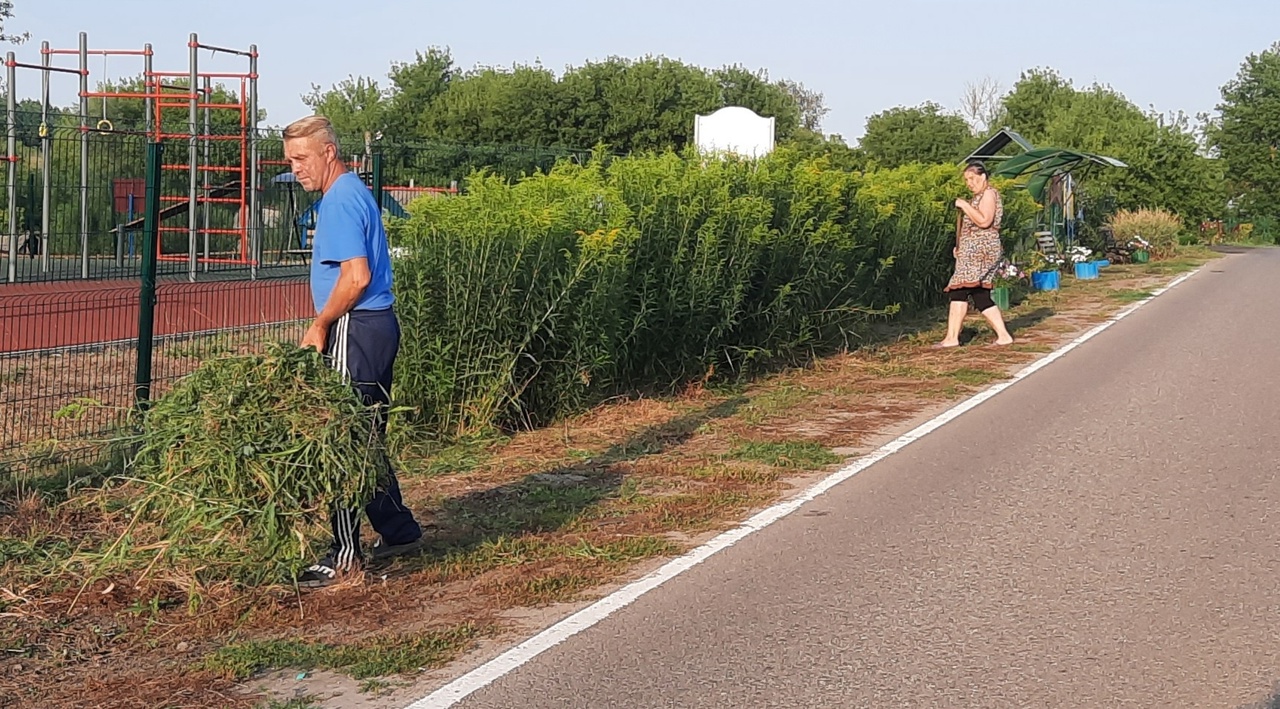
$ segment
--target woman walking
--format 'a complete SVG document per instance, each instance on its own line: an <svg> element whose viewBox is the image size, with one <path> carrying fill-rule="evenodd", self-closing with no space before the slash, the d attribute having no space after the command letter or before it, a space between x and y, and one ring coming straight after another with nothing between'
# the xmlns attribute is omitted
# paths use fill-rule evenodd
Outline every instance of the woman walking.
<svg viewBox="0 0 1280 709"><path fill-rule="evenodd" d="M933 347L942 348L958 346L964 319L968 311L968 301L971 297L975 306L991 325L997 336L996 345L1009 345L1014 341L1007 330L1000 310L991 297L995 274L1004 257L999 232L1003 209L1000 194L990 185L986 166L975 162L968 165L963 173L966 183L973 196L972 200L956 199L955 204L961 211L961 220L956 247L952 250L956 261L955 271L944 291L948 293L950 302L946 337Z"/></svg>

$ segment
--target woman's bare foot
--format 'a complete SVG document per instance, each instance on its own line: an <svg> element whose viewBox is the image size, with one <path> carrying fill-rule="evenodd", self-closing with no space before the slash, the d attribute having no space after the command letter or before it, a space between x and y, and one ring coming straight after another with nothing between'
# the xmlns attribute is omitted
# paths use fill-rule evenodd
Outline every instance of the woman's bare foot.
<svg viewBox="0 0 1280 709"><path fill-rule="evenodd" d="M948 348L957 347L961 344L957 341L949 342L945 340L931 346L934 349L941 349Z"/></svg>
<svg viewBox="0 0 1280 709"><path fill-rule="evenodd" d="M1012 337L1005 339L997 339L993 344L997 346L1007 346L1013 344L1014 341Z"/></svg>

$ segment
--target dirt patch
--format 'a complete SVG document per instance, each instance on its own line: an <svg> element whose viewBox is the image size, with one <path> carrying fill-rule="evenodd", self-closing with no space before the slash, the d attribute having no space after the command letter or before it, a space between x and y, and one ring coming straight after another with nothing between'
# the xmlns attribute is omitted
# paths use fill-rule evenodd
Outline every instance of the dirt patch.
<svg viewBox="0 0 1280 709"><path fill-rule="evenodd" d="M979 317L969 320L965 347L940 352L927 346L940 338L941 319L893 324L875 343L737 388L696 387L669 400L645 398L603 406L557 425L499 440L469 442L428 455L411 448L404 458L404 496L420 515L435 522L425 553L349 579L335 588L305 594L274 588L247 598L228 589L205 589L199 609L184 606L191 579L153 579L137 589L127 577L85 581L81 556L108 535L102 510L38 495L15 499L0 515L0 640L9 651L0 661L0 703L16 706L248 706L270 699L282 702L310 697L315 707L401 706L670 558L739 523L757 509L788 496L847 460L899 434L954 401L998 381L1130 304L1109 293L1150 291L1173 278L1132 266L1112 266L1098 282L1065 281L1062 292L1034 294L1008 314L1019 344L1008 348L983 347L992 337ZM421 659L421 663L370 665L368 657L383 655ZM433 634L451 641L425 650L413 641Z"/></svg>

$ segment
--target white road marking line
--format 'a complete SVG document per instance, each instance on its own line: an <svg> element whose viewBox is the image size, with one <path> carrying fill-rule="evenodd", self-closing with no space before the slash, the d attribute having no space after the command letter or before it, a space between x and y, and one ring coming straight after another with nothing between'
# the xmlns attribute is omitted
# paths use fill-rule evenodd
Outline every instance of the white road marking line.
<svg viewBox="0 0 1280 709"><path fill-rule="evenodd" d="M816 483L800 495L761 511L739 526L720 535L568 617L409 705L404 709L443 709L450 707L576 634L593 626L647 593L727 548L787 516L832 488L932 432L1065 355L1200 271L1203 267L1181 276L1060 348L1020 370L1009 379L993 385Z"/></svg>

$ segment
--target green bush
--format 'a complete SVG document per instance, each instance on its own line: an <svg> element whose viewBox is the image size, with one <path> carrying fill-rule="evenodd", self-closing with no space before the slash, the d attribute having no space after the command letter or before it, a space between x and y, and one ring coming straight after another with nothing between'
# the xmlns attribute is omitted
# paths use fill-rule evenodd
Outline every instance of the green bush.
<svg viewBox="0 0 1280 709"><path fill-rule="evenodd" d="M1117 243L1125 243L1136 238L1141 238L1149 244L1152 255L1158 258L1170 256L1176 249L1184 225L1177 215L1162 209L1119 210L1108 219Z"/></svg>
<svg viewBox="0 0 1280 709"><path fill-rule="evenodd" d="M449 199L421 199L410 205L411 218L390 223L390 239L405 255L396 260L397 298L404 334L395 390L396 403L412 408L415 428L448 437L497 426L537 425L619 393L671 389L706 377L728 378L852 345L872 318L941 302L940 292L951 272L956 197L966 194L958 166L912 166L860 174L831 168L825 158L803 159L784 149L759 162L707 160L670 154L568 163L512 184L493 176L473 176L466 195ZM1006 194L1006 225L1029 215L1026 195Z"/></svg>

